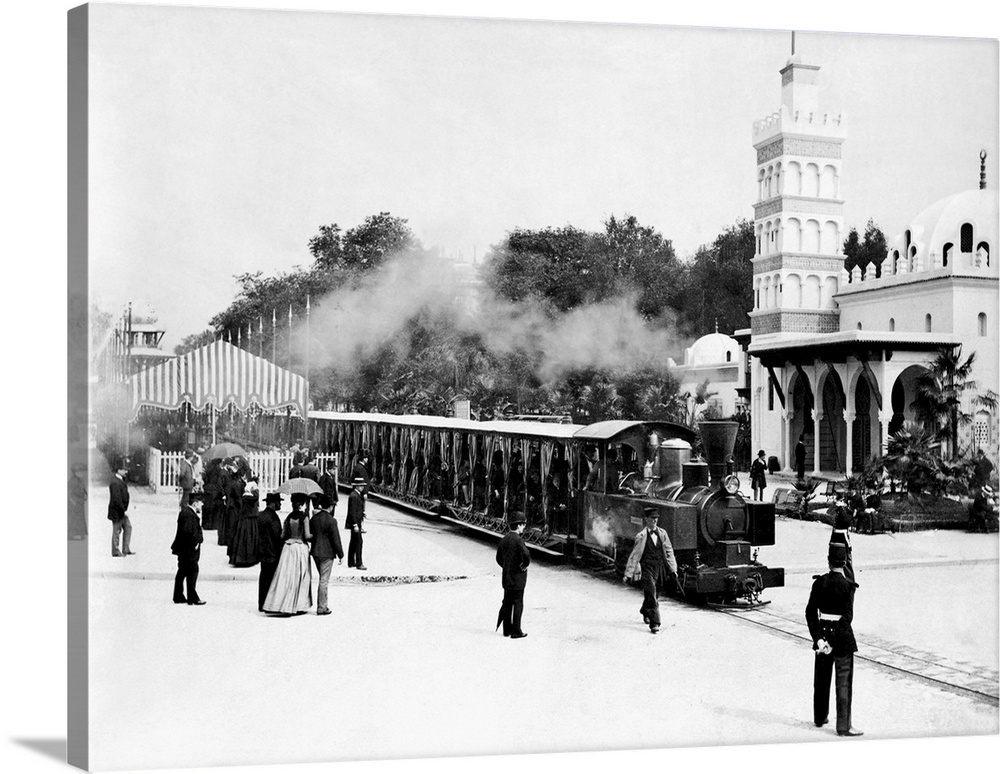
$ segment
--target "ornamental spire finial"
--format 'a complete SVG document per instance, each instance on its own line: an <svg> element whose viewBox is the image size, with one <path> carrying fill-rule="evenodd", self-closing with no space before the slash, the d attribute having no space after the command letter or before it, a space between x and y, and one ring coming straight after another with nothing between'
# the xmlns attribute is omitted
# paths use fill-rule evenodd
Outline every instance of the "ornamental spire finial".
<svg viewBox="0 0 1000 774"><path fill-rule="evenodd" d="M981 190L986 188L986 173L985 162L987 155L986 149L982 149L980 153L981 164L980 175L980 182L979 187Z"/></svg>

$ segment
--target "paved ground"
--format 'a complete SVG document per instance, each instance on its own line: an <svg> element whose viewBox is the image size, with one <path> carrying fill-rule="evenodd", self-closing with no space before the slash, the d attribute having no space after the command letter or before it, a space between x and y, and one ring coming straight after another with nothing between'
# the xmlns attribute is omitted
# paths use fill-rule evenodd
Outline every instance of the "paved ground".
<svg viewBox="0 0 1000 774"><path fill-rule="evenodd" d="M788 570L788 587L772 591L769 615L789 622L789 631L665 600L664 630L653 637L638 619L639 591L538 559L528 575L524 641L510 641L492 631L501 595L494 543L371 503L365 554L368 574L336 566L331 598L334 615L273 619L256 613L256 568L233 570L209 531L199 587L207 606L172 605L174 498L137 490L133 496L134 557L112 558L105 539L111 525L98 522L91 545L92 769L386 758L776 742L844 741L810 723L811 649L798 633L812 572L823 569L828 529L820 524L781 520L776 547L761 550L761 559ZM854 543L860 583L858 633L896 650L902 645L973 665L988 681L997 670L996 535L918 534L860 537ZM859 658L855 686L855 719L868 739L998 733L997 703ZM90 513L103 512L96 486ZM402 583L436 576L449 581Z"/></svg>

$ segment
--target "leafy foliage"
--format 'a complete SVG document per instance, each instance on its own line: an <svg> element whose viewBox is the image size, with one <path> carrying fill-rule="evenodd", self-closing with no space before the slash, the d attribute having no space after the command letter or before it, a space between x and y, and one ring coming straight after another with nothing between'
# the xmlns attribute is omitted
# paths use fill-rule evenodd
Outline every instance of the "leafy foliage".
<svg viewBox="0 0 1000 774"><path fill-rule="evenodd" d="M923 420L936 429L936 439L948 442L951 457L959 457L958 437L959 427L971 424L971 416L961 408L965 391L977 389L977 384L971 377L975 360L975 352L963 361L961 347L941 347L929 365L929 370L918 379L914 406Z"/></svg>
<svg viewBox="0 0 1000 774"><path fill-rule="evenodd" d="M855 266L859 266L864 272L869 265L875 264L876 277L881 277L882 264L887 252L887 243L883 232L870 218L865 229L863 241L856 230L852 226L843 245L843 251L845 258L845 267L849 273Z"/></svg>

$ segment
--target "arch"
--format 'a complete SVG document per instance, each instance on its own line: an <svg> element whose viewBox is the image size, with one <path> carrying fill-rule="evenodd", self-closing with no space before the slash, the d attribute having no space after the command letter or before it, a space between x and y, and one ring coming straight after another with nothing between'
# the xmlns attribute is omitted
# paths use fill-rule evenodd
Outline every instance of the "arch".
<svg viewBox="0 0 1000 774"><path fill-rule="evenodd" d="M932 332L932 317L930 313L925 314L925 332Z"/></svg>
<svg viewBox="0 0 1000 774"><path fill-rule="evenodd" d="M805 435L806 457L806 469L810 470L813 466L813 445L811 438L816 430L813 417L813 392L807 376L801 375L796 370L791 374L786 395L792 411L787 427L789 433L787 448L793 450L801 436ZM794 461L790 459L789 463L790 467Z"/></svg>
<svg viewBox="0 0 1000 774"><path fill-rule="evenodd" d="M791 308L798 308L802 306L802 282L799 274L789 274L785 279L785 306Z"/></svg>
<svg viewBox="0 0 1000 774"><path fill-rule="evenodd" d="M898 375L893 383L890 393L890 402L892 414L887 433L891 435L898 431L904 422L916 422L918 418L916 409L914 408L913 403L917 395L917 384L920 377L929 371L924 367L916 364L910 366Z"/></svg>
<svg viewBox="0 0 1000 774"><path fill-rule="evenodd" d="M784 247L783 249L788 252L801 251L802 226L799 218L790 217L785 222L783 239Z"/></svg>
<svg viewBox="0 0 1000 774"><path fill-rule="evenodd" d="M889 318L889 331L891 332L895 331L895 319L893 318Z"/></svg>
<svg viewBox="0 0 1000 774"><path fill-rule="evenodd" d="M773 308L773 290L770 276L766 276L763 281L762 293L763 299L763 305L765 309Z"/></svg>
<svg viewBox="0 0 1000 774"><path fill-rule="evenodd" d="M826 471L844 471L846 464L846 441L845 394L839 374L833 369L829 367L820 378L818 386L822 402L822 415L818 424L820 452L820 469Z"/></svg>
<svg viewBox="0 0 1000 774"><path fill-rule="evenodd" d="M836 168L832 165L828 164L823 167L819 184L819 196L823 198L835 198L836 186Z"/></svg>
<svg viewBox="0 0 1000 774"><path fill-rule="evenodd" d="M908 270L911 273L917 270L917 250L916 245L911 245L908 250L907 260Z"/></svg>
<svg viewBox="0 0 1000 774"><path fill-rule="evenodd" d="M727 363L732 361L732 353L731 351L727 349L726 354L726 361Z"/></svg>
<svg viewBox="0 0 1000 774"><path fill-rule="evenodd" d="M853 392L854 419L852 425L852 473L863 470L867 462L874 456L872 451L881 449L880 424L878 418L878 406L867 378L857 378Z"/></svg>
<svg viewBox="0 0 1000 774"><path fill-rule="evenodd" d="M756 255L762 255L762 239L763 227L761 223L757 223L755 227L756 241Z"/></svg>
<svg viewBox="0 0 1000 774"><path fill-rule="evenodd" d="M774 181L774 196L780 195L783 193L782 188L783 181L782 177L782 165L780 161L775 164Z"/></svg>
<svg viewBox="0 0 1000 774"><path fill-rule="evenodd" d="M764 201L764 194L765 170L761 168L758 175L758 201Z"/></svg>
<svg viewBox="0 0 1000 774"><path fill-rule="evenodd" d="M840 252L839 227L835 221L827 220L823 225L820 243L820 252L826 254L835 255Z"/></svg>
<svg viewBox="0 0 1000 774"><path fill-rule="evenodd" d="M994 448L992 440L992 415L987 409L981 409L973 416L972 429L972 438L975 448L983 450L988 456Z"/></svg>
<svg viewBox="0 0 1000 774"><path fill-rule="evenodd" d="M985 313L982 312L978 314L978 335L981 337L987 337L987 317Z"/></svg>
<svg viewBox="0 0 1000 774"><path fill-rule="evenodd" d="M948 267L949 263L954 246L953 242L945 243L942 249L942 267Z"/></svg>
<svg viewBox="0 0 1000 774"><path fill-rule="evenodd" d="M820 225L818 221L814 219L808 219L805 224L802 239L802 252L816 253L820 252Z"/></svg>
<svg viewBox="0 0 1000 774"><path fill-rule="evenodd" d="M773 172L774 168L771 164L767 169L765 188L766 198L771 198L773 195Z"/></svg>
<svg viewBox="0 0 1000 774"><path fill-rule="evenodd" d="M971 223L965 223L961 226L960 233L960 251L963 253L971 253L973 249L973 227Z"/></svg>
<svg viewBox="0 0 1000 774"><path fill-rule="evenodd" d="M982 241L977 245L976 254L976 265L983 266L981 265L990 266L990 250L988 242Z"/></svg>
<svg viewBox="0 0 1000 774"><path fill-rule="evenodd" d="M862 330L862 324L859 320L859 322L857 322L856 327L857 330Z"/></svg>
<svg viewBox="0 0 1000 774"><path fill-rule="evenodd" d="M808 275L803 284L801 307L811 309L819 309L821 304L820 278L816 275Z"/></svg>
<svg viewBox="0 0 1000 774"><path fill-rule="evenodd" d="M802 191L801 185L802 181L801 165L796 161L792 161L788 163L785 174L785 180L784 184L785 190L788 195L800 195Z"/></svg>
<svg viewBox="0 0 1000 774"><path fill-rule="evenodd" d="M819 185L820 171L818 165L814 163L808 163L803 171L801 186L801 196L817 197L819 193Z"/></svg>

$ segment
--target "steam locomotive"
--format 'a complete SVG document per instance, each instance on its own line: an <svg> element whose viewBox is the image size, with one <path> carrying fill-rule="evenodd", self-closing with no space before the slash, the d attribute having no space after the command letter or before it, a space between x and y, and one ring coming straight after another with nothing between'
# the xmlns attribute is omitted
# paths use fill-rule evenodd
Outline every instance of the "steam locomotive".
<svg viewBox="0 0 1000 774"><path fill-rule="evenodd" d="M774 504L744 500L730 460L738 426L732 422L702 422L699 429L706 462L692 455L697 433L685 426L667 422L609 421L586 425L540 421L481 421L415 415L315 412L310 416L311 436L320 450L338 454L340 482L346 482L360 457L367 457L371 496L493 535L507 531L507 515L517 512L528 519L523 537L530 549L554 556L587 556L623 568L646 509L654 508L672 541L685 598L715 605L760 605L762 590L784 585L784 570L758 563L756 548L774 544Z"/></svg>

